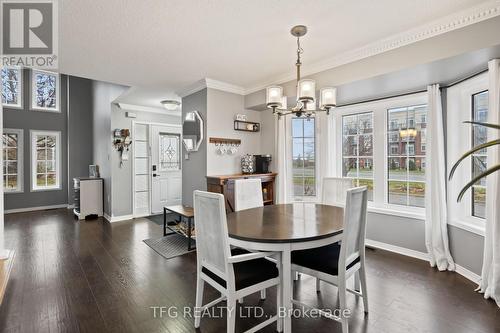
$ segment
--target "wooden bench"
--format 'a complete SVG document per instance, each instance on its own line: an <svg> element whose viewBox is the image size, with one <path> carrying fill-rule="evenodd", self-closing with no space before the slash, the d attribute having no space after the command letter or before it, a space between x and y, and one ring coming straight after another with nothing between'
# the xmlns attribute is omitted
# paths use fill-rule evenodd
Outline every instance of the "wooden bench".
<svg viewBox="0 0 500 333"><path fill-rule="evenodd" d="M179 205L173 206L165 206L163 210L163 228L164 236L169 235L175 233L179 234L187 238L188 251L194 249L192 246L192 231L194 214L194 210L192 207ZM168 225L167 220L167 213L172 213L177 215L179 218L176 225L178 228L183 221L183 218L187 220L187 231L183 232L181 229L172 227ZM167 229L171 230L171 232L167 234Z"/></svg>

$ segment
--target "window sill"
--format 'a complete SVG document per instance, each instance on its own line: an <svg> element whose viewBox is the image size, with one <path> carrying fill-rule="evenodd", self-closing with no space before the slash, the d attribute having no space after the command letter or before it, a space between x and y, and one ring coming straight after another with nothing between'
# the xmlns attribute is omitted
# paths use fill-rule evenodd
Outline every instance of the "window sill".
<svg viewBox="0 0 500 333"><path fill-rule="evenodd" d="M16 105L2 104L3 109L8 110L10 109L15 110L22 110L23 108L23 106L21 105Z"/></svg>
<svg viewBox="0 0 500 333"><path fill-rule="evenodd" d="M33 189L31 189L31 192L43 192L54 191L58 191L62 190L62 187L58 186L60 187L47 188Z"/></svg>
<svg viewBox="0 0 500 333"><path fill-rule="evenodd" d="M478 225L474 223L465 221L457 220L450 220L449 219L448 224L464 230L484 237L485 235L485 231L484 224L483 222L483 226Z"/></svg>
<svg viewBox="0 0 500 333"><path fill-rule="evenodd" d="M368 207L368 212L373 213L388 215L394 216L403 217L425 221L425 209L413 209L402 206L401 207L387 206L372 206L369 202Z"/></svg>
<svg viewBox="0 0 500 333"><path fill-rule="evenodd" d="M61 110L59 109L43 108L32 107L31 110L32 111L40 112L57 113L61 113Z"/></svg>
<svg viewBox="0 0 500 333"><path fill-rule="evenodd" d="M22 190L4 190L4 194L17 194L25 192Z"/></svg>

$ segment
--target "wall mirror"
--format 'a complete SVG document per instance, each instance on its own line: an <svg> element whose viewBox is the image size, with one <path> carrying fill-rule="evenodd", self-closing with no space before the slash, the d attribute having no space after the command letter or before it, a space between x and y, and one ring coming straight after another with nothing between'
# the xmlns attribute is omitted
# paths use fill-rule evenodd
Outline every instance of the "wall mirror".
<svg viewBox="0 0 500 333"><path fill-rule="evenodd" d="M184 146L187 152L193 152L198 150L204 138L203 127L203 120L199 112L195 110L196 111L187 112L183 121L183 140Z"/></svg>

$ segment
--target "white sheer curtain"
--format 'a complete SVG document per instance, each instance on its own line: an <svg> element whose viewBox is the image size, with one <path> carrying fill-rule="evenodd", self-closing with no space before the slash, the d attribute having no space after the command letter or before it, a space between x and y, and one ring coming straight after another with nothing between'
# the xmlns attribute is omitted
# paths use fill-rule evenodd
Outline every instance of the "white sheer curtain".
<svg viewBox="0 0 500 333"><path fill-rule="evenodd" d="M438 84L427 86L428 98L428 110L426 136L426 182L425 205L426 212L425 233L426 248L429 254L430 265L433 267L437 266L440 271L449 270L455 270L455 265L450 253L447 226L446 180L446 174L444 146L444 135L442 105L440 89Z"/></svg>
<svg viewBox="0 0 500 333"><path fill-rule="evenodd" d="M277 180L277 203L279 204L288 203L291 195L289 180L290 176L289 165L292 163L288 161L288 156L289 158L287 141L288 135L287 130L288 126L286 124L287 118L282 116L280 120L276 115L275 120L276 148L275 146L276 156L276 172L278 173Z"/></svg>
<svg viewBox="0 0 500 333"><path fill-rule="evenodd" d="M484 298L493 298L500 307L500 176L498 172L487 177L487 188L485 244L483 259L482 277L479 288L479 292L484 293ZM495 59L488 62L489 72L489 101L488 122L500 124L500 59ZM487 165L490 167L496 164L500 163L500 148L496 147L492 147L487 149ZM498 130L488 129L488 141L500 137Z"/></svg>

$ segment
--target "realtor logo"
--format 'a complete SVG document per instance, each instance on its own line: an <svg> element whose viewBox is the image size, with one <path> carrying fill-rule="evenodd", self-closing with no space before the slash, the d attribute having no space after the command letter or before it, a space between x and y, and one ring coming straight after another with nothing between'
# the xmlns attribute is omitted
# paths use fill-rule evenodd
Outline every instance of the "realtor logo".
<svg viewBox="0 0 500 333"><path fill-rule="evenodd" d="M2 64L7 66L42 67L54 68L56 59L57 41L57 2L53 0L35 0L27 1L1 0L2 36Z"/></svg>

